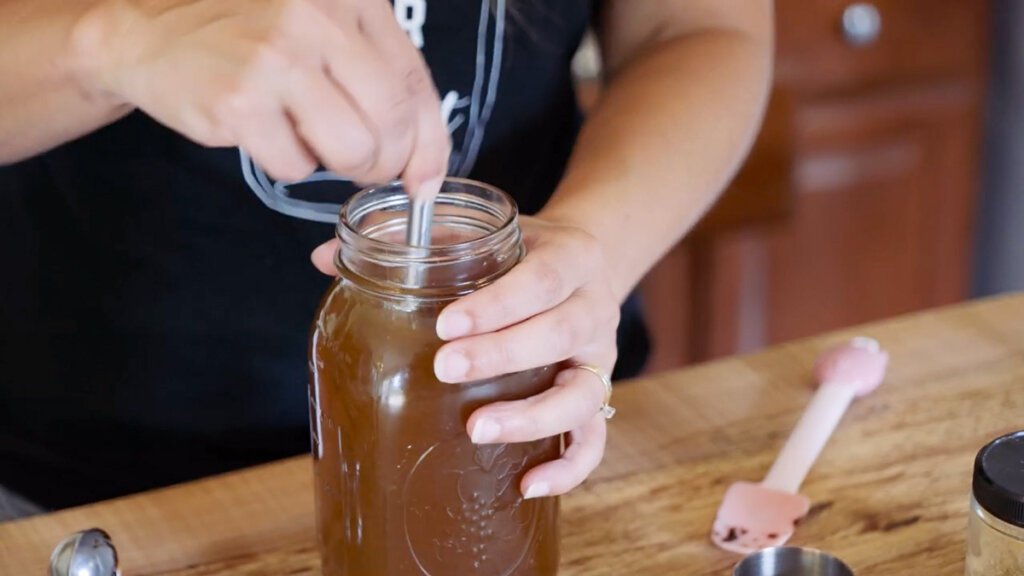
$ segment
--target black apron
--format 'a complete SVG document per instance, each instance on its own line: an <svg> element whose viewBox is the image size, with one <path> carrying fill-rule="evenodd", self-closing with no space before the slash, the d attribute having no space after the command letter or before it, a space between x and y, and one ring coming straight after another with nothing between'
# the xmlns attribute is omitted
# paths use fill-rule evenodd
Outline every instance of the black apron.
<svg viewBox="0 0 1024 576"><path fill-rule="evenodd" d="M307 335L315 309L330 280L309 265L309 251L333 235L332 225L294 218L286 213L300 201L342 202L355 188L321 171L309 182L287 186L273 181L239 149L203 149L137 112L120 121L33 159L0 170L0 483L50 507L62 507L138 491L300 453L309 449L306 386ZM558 184L580 125L569 64L592 14L590 0L517 0L510 6L491 0L396 0L396 18L426 57L441 95L454 149L449 173L489 182L511 193L527 215L540 209ZM638 372L646 353L646 337L633 300L624 312L618 377Z"/></svg>

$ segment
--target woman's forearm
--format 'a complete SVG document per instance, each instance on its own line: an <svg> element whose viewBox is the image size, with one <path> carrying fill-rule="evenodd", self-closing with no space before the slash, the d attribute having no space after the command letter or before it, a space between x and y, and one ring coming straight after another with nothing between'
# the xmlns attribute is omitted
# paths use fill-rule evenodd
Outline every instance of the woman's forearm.
<svg viewBox="0 0 1024 576"><path fill-rule="evenodd" d="M617 295L624 299L650 267L696 223L734 174L751 145L763 111L770 78L772 48L770 34L757 38L737 31L703 31L663 42L640 53L616 75L585 125L566 174L555 195L542 212L543 217L580 226L595 236L603 247Z"/></svg>
<svg viewBox="0 0 1024 576"><path fill-rule="evenodd" d="M78 22L100 0L0 0L0 165L12 163L32 156L101 127L128 113L130 106L85 92L75 79L71 38Z"/></svg>

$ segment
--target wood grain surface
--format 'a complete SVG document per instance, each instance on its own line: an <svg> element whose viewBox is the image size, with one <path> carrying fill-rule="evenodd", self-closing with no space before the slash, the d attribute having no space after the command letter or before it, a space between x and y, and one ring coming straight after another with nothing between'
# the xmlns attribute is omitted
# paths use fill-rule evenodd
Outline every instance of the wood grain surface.
<svg viewBox="0 0 1024 576"><path fill-rule="evenodd" d="M822 349L853 335L875 336L892 355L889 376L875 394L854 403L803 487L815 505L790 542L836 553L860 575L962 575L964 536L973 456L988 439L1024 427L1024 294L922 313L775 347L757 354L727 359L619 385L614 399L619 412L612 424L606 460L589 482L563 500L563 575L724 575L739 558L711 547L707 534L723 492L734 479L760 480L813 391L809 368ZM96 525L108 529L120 549L125 576L319 575L314 543L310 462L303 457L150 493L0 525L0 575L44 574L51 548L68 532Z"/></svg>

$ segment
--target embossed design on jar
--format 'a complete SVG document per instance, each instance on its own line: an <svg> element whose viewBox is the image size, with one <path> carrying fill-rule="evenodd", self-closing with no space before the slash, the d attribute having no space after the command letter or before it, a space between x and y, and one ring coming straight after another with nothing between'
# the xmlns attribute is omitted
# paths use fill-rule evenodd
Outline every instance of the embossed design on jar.
<svg viewBox="0 0 1024 576"><path fill-rule="evenodd" d="M534 546L538 515L538 503L522 499L517 485L536 448L527 444L473 445L463 436L433 445L426 450L411 470L404 489L406 539L411 553L424 576L479 573L506 576L513 574ZM448 506L439 506L437 502L448 502Z"/></svg>

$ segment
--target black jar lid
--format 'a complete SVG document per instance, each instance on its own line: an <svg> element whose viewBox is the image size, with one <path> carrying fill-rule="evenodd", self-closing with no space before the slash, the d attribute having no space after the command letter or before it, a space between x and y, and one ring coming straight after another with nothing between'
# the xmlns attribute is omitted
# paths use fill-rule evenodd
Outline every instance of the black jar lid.
<svg viewBox="0 0 1024 576"><path fill-rule="evenodd" d="M1020 431L996 439L980 450L976 458L973 479L973 493L976 501L987 511L1004 522L1024 528L1024 431Z"/></svg>

